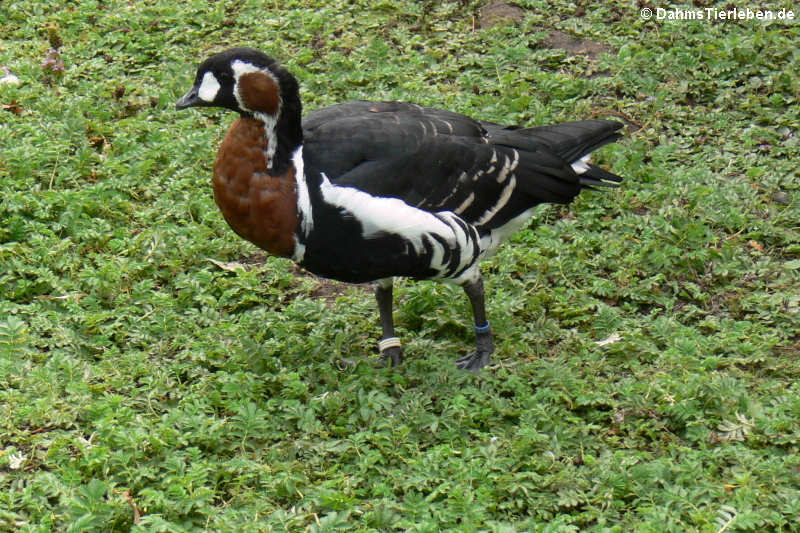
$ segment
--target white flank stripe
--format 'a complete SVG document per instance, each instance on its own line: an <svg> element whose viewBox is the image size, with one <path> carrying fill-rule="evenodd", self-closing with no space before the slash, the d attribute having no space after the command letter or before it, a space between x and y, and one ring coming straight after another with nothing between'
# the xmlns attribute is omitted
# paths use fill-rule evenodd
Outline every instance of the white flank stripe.
<svg viewBox="0 0 800 533"><path fill-rule="evenodd" d="M334 185L323 173L323 181L320 188L324 202L338 207L360 222L362 229L362 238L367 239L378 236L383 233L396 235L402 238L420 254L425 253L426 245L430 246L429 268L439 272L438 277L445 275L449 270L450 261L445 262L447 251L454 253L456 249L460 249L456 271L466 269L475 259L472 242L478 239L476 230L468 224L466 232L461 220L454 212L444 211L433 214L417 209L396 198L375 197L365 192L354 188ZM433 239L434 235L445 242Z"/></svg>
<svg viewBox="0 0 800 533"><path fill-rule="evenodd" d="M474 229L469 233L465 233L457 221L458 219L457 215L451 212L443 212L438 214L445 219L452 230L452 233L456 240L461 253L459 260L459 264L456 270L457 271L467 267L469 263L474 261L475 259L471 252L472 248L470 241L477 238L477 233ZM444 270L446 265L441 264L440 270Z"/></svg>
<svg viewBox="0 0 800 533"><path fill-rule="evenodd" d="M399 235L411 243L417 252L423 251L423 236L428 233L433 233L448 237L448 233L452 233L448 226L432 214L408 205L400 199L393 198L375 197L363 191L350 187L343 187L332 184L324 173L323 180L320 188L324 201L347 211L362 224L363 237L367 239L383 232Z"/></svg>
<svg viewBox="0 0 800 533"><path fill-rule="evenodd" d="M571 166L574 171L578 174L582 174L589 170L590 155L589 154L572 163Z"/></svg>
<svg viewBox="0 0 800 533"><path fill-rule="evenodd" d="M313 229L314 224L312 209L306 178L304 172L304 163L302 153L302 145L300 145L292 156L292 160L296 171L295 176L297 187L297 209L302 218L300 230L303 237L307 237ZM293 260L298 262L302 261L305 251L305 246L301 244L299 239L295 237L295 249L293 253Z"/></svg>
<svg viewBox="0 0 800 533"><path fill-rule="evenodd" d="M477 226L485 224L490 220L506 205L514 190L516 185L516 178L512 175L507 184L504 188L496 205L489 209L475 224Z"/></svg>

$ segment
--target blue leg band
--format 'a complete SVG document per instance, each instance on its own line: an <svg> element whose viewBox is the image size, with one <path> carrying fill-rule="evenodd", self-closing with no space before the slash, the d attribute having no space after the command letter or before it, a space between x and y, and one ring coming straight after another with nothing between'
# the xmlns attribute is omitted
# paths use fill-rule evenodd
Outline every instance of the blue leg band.
<svg viewBox="0 0 800 533"><path fill-rule="evenodd" d="M481 326L475 325L475 330L477 334L484 334L489 332L490 330L490 323L487 321L485 325Z"/></svg>

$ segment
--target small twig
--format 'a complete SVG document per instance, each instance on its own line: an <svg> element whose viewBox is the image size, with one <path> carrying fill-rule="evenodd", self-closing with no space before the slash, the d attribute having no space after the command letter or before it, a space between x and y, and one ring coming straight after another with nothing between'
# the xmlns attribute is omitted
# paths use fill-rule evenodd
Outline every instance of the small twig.
<svg viewBox="0 0 800 533"><path fill-rule="evenodd" d="M46 425L48 426L44 426L32 429L29 432L30 435L33 435L46 432L49 432L59 428L59 426L55 425Z"/></svg>
<svg viewBox="0 0 800 533"><path fill-rule="evenodd" d="M721 513L724 513L723 518L727 517L728 519L721 526L716 533L725 533L730 527L737 518L737 513L736 509L731 506L725 505L720 509Z"/></svg>
<svg viewBox="0 0 800 533"><path fill-rule="evenodd" d="M60 156L58 156L55 163L53 167L53 170L51 174L49 183L48 188L48 190L52 190L53 187L55 174L57 170L60 159Z"/></svg>
<svg viewBox="0 0 800 533"><path fill-rule="evenodd" d="M630 125L636 126L637 129L643 129L645 125L641 122L620 111L602 107L592 109L590 117L595 118L600 115L609 115L614 116L621 119L626 122Z"/></svg>
<svg viewBox="0 0 800 533"><path fill-rule="evenodd" d="M141 520L141 513L136 503L127 489L123 491L117 491L129 504L131 506L134 515L133 522L134 525L138 525Z"/></svg>
<svg viewBox="0 0 800 533"><path fill-rule="evenodd" d="M73 292L62 295L57 296L47 295L40 295L35 298L39 299L57 301L62 300L66 300L74 296L79 302L87 294L78 292Z"/></svg>

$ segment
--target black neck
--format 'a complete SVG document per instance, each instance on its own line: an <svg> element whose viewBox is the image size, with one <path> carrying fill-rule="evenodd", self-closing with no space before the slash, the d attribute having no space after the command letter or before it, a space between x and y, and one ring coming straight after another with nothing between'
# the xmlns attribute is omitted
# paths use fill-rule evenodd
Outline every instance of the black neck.
<svg viewBox="0 0 800 533"><path fill-rule="evenodd" d="M292 155L303 142L302 126L299 112L295 113L295 118L291 118L284 107L275 128L275 139L277 143L276 149L273 156L271 173L278 175L284 174L291 164Z"/></svg>
<svg viewBox="0 0 800 533"><path fill-rule="evenodd" d="M300 100L298 84L294 77L285 70L279 69L278 79L282 98L278 120L275 129L275 136L277 140L277 145L272 164L272 172L279 175L284 174L291 164L291 159L294 152L303 143L302 118L302 105Z"/></svg>

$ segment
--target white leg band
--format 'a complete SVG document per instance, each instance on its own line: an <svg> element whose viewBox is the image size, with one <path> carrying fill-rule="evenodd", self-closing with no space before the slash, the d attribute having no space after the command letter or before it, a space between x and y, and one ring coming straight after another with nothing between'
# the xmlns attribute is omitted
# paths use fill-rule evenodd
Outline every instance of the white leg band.
<svg viewBox="0 0 800 533"><path fill-rule="evenodd" d="M401 345L400 339L397 337L391 337L383 339L379 343L379 350L382 352L389 348L400 347Z"/></svg>

